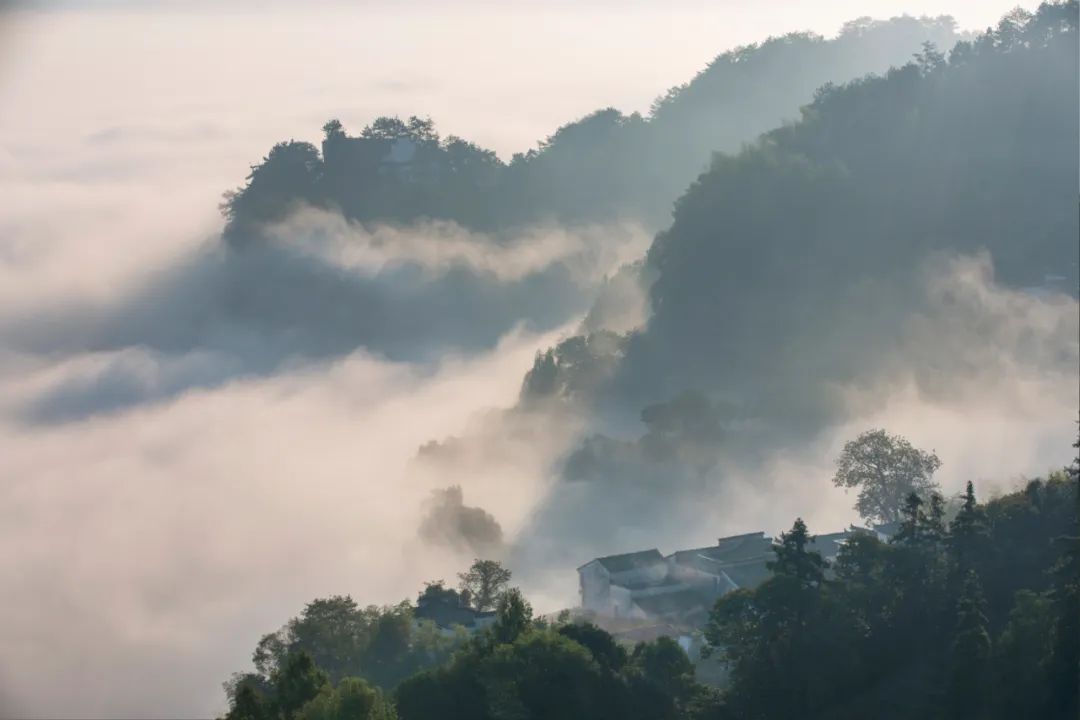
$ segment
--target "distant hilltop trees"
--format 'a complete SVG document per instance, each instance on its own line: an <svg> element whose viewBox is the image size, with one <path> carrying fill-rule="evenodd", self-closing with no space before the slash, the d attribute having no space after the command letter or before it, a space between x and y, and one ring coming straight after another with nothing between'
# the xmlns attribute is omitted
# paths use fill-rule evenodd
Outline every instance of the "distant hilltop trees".
<svg viewBox="0 0 1080 720"><path fill-rule="evenodd" d="M337 118L326 123L321 147L294 139L277 144L252 170L244 186L226 194L222 209L228 221L226 237L237 244L257 237L260 224L279 220L300 203L339 209L349 218L365 221L405 222L421 218L449 219L471 228L494 231L513 226L539 222L584 223L631 217L657 229L666 222L674 200L706 166L713 151L733 151L767 129L796 116L800 105L810 100L815 89L829 81L841 82L906 62L924 41L948 51L961 38L951 18L897 18L882 22L864 18L847 24L835 40L808 33L795 33L725 52L687 84L672 88L655 101L648 116L605 108L565 125L532 149L503 162L491 151L454 136L441 138L430 118L379 117L352 136Z"/></svg>

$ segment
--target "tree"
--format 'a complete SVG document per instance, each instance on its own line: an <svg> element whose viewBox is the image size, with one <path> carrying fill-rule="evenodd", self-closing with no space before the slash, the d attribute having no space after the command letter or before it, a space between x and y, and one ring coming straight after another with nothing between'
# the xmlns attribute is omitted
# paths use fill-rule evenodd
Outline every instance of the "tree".
<svg viewBox="0 0 1080 720"><path fill-rule="evenodd" d="M945 56L937 50L936 45L930 41L924 41L922 44L922 50L914 55L916 63L923 75L928 75L938 71L946 66Z"/></svg>
<svg viewBox="0 0 1080 720"><path fill-rule="evenodd" d="M382 116L377 118L360 133L362 137L371 139L392 140L409 136L409 129L405 122L398 117Z"/></svg>
<svg viewBox="0 0 1080 720"><path fill-rule="evenodd" d="M353 598L347 595L318 599L307 604L299 617L291 620L286 629L288 642L286 650L291 653L303 651L309 654L316 665L327 672L333 680L358 673L363 656L379 613L377 608L360 608Z"/></svg>
<svg viewBox="0 0 1080 720"><path fill-rule="evenodd" d="M532 621L532 608L518 588L511 588L503 593L500 597L497 605L497 618L493 628L494 636L499 643L510 643L523 634L529 627Z"/></svg>
<svg viewBox="0 0 1080 720"><path fill-rule="evenodd" d="M336 688L326 685L316 697L303 706L298 715L298 720L390 720L393 716L389 706L377 690L361 678L349 677L341 680Z"/></svg>
<svg viewBox="0 0 1080 720"><path fill-rule="evenodd" d="M299 717L298 713L302 707L315 698L329 683L329 678L325 671L318 667L307 652L301 651L289 655L285 660L284 666L279 668L272 679L275 692L275 704L280 715L285 720L292 720Z"/></svg>
<svg viewBox="0 0 1080 720"><path fill-rule="evenodd" d="M382 613L375 622L363 659L363 667L367 675L380 686L389 687L401 678L400 667L409 653L412 636L412 611L407 602Z"/></svg>
<svg viewBox="0 0 1080 720"><path fill-rule="evenodd" d="M322 129L327 140L340 138L344 138L346 135L344 128L340 120L335 118L328 121L323 125Z"/></svg>
<svg viewBox="0 0 1080 720"><path fill-rule="evenodd" d="M601 667L616 672L620 671L626 665L628 658L626 649L615 641L611 634L591 623L568 623L558 628L557 632L585 647Z"/></svg>
<svg viewBox="0 0 1080 720"><path fill-rule="evenodd" d="M439 142L439 136L435 128L433 120L429 118L420 118L416 116L411 116L408 120L407 124L408 136L415 142L422 144L428 144L437 145Z"/></svg>
<svg viewBox="0 0 1080 720"><path fill-rule="evenodd" d="M460 582L459 588L462 593L468 593L473 608L479 611L485 611L493 609L510 581L512 573L497 561L478 559L474 560L468 571L458 574Z"/></svg>
<svg viewBox="0 0 1080 720"><path fill-rule="evenodd" d="M264 696L254 687L248 683L241 683L237 688L229 711L225 716L224 720L270 720L269 712Z"/></svg>
<svg viewBox="0 0 1080 720"><path fill-rule="evenodd" d="M968 480L960 510L950 525L948 541L954 575L960 578L965 577L969 571L979 569L977 565L980 558L984 558L989 538L985 515L976 500L973 483Z"/></svg>
<svg viewBox="0 0 1080 720"><path fill-rule="evenodd" d="M633 669L639 673L643 679L676 704L683 703L693 685L694 667L688 656L674 639L663 636L650 643L639 643L635 648L630 661Z"/></svg>
<svg viewBox="0 0 1080 720"><path fill-rule="evenodd" d="M1051 601L1045 594L1022 590L1015 594L1015 601L1005 628L993 644L992 700L996 710L995 715L1002 718L1017 718L1034 716L1047 708L1048 688L1045 663L1038 660L1050 657L1053 634L1053 610Z"/></svg>
<svg viewBox="0 0 1080 720"><path fill-rule="evenodd" d="M1051 596L1054 602L1056 614L1052 650L1048 659L1052 712L1063 718L1076 718L1080 709L1080 455L1067 470L1068 482L1074 493L1074 497L1068 532L1055 539L1060 548L1061 554L1053 569L1054 584ZM1080 448L1080 440L1073 446Z"/></svg>
<svg viewBox="0 0 1080 720"><path fill-rule="evenodd" d="M225 234L234 242L243 242L237 233L248 230L255 224L279 220L297 204L317 201L319 178L322 174L323 164L318 149L310 143L292 140L276 144L260 164L252 167L245 186L237 190L226 193L220 208L228 223Z"/></svg>
<svg viewBox="0 0 1080 720"><path fill-rule="evenodd" d="M926 525L926 515L922 509L924 502L917 492L910 492L905 499L898 522L899 526L891 540L894 544L910 547L917 547L925 544L924 539L924 532Z"/></svg>
<svg viewBox="0 0 1080 720"><path fill-rule="evenodd" d="M984 711L991 646L985 611L985 603L978 578L974 571L970 571L965 578L962 593L957 605L957 622L952 647L948 694L950 716L955 720L973 720L984 717Z"/></svg>
<svg viewBox="0 0 1080 720"><path fill-rule="evenodd" d="M789 532L781 534L780 542L775 548L776 560L768 564L774 576L752 591L741 589L721 597L712 610L705 634L711 650L718 650L728 662L736 690L728 696L737 716L756 717L791 717L808 712L815 676L822 669L815 659L821 636L829 634L821 611L824 580L824 561L819 554L808 550L810 538L805 522L797 518Z"/></svg>
<svg viewBox="0 0 1080 720"><path fill-rule="evenodd" d="M824 576L824 561L819 553L807 551L807 546L811 539L806 524L801 518L797 518L790 531L781 534L780 543L775 548L776 560L769 563L769 568L778 576L791 578L795 580L799 589L804 590L815 587L820 584Z"/></svg>
<svg viewBox="0 0 1080 720"><path fill-rule="evenodd" d="M942 465L936 454L916 449L905 438L888 434L885 430L879 429L865 432L855 439L846 443L837 462L837 471L833 479L835 486L860 489L855 507L864 519L887 523L899 521L905 500L912 492L924 497L937 490L937 485L931 477Z"/></svg>

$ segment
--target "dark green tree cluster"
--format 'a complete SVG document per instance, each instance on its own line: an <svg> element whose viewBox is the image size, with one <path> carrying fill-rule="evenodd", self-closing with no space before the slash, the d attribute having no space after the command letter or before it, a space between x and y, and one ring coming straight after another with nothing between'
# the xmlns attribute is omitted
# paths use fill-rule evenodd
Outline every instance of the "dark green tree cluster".
<svg viewBox="0 0 1080 720"><path fill-rule="evenodd" d="M1080 154L1078 2L1067 0L1009 14L996 27L945 52L927 44L907 64L877 76L821 86L796 122L783 125L733 155L719 154L676 203L672 224L655 237L642 275L650 277L651 318L643 329L623 339L618 373L593 371L606 385L578 390L573 397L598 396L615 404L643 406L692 387L731 400L772 427L812 433L836 413L832 384L860 382L901 360L921 388L931 393L949 392L950 379L978 361L963 346L948 352L911 339L911 316L940 309L927 304L927 276L944 270L946 258L987 253L995 282L1006 287L1076 295L1080 280L1077 158ZM546 380L527 387L555 398L574 378L591 375L587 365L561 366L542 353L532 371Z"/></svg>
<svg viewBox="0 0 1080 720"><path fill-rule="evenodd" d="M973 484L969 483L956 517L946 525L941 497L934 493L925 501L913 492L905 503L897 532L888 543L869 532L852 536L830 566L812 549L812 538L801 519L781 537L770 579L753 591L739 590L718 600L705 632L711 647L729 664L732 682L724 697L729 710L741 718L929 718L975 720L1038 718L1069 720L1076 717L1078 663L1076 542L1080 478L1075 467L983 505L976 501Z"/></svg>
<svg viewBox="0 0 1080 720"><path fill-rule="evenodd" d="M553 625L533 621L531 608L517 590L511 590L500 600L496 624L489 631L474 637L448 664L421 673L401 684L394 693L398 715L403 720L494 720L500 718L520 718L524 720L563 720L567 718L666 720L716 717L720 709L718 694L694 682L692 663L677 643L667 638L640 644L630 653L605 631L588 623Z"/></svg>
<svg viewBox="0 0 1080 720"><path fill-rule="evenodd" d="M733 151L762 132L797 114L800 105L810 100L814 90L826 82L847 80L903 62L925 40L948 48L960 38L950 18L899 18L887 21L859 20L848 24L835 40L808 33L791 34L723 53L689 83L672 89L654 103L650 117L604 108L563 126L528 152L517 154L506 164L492 152L455 136L441 138L430 119L379 117L352 138L338 119L326 123L321 151L312 144L293 140L277 144L248 177L245 186L227 195L222 208L228 220L226 236L235 244L258 236L259 224L278 220L301 203L339 209L352 219L401 222L422 218L450 219L472 228L491 230L537 222L581 223L632 217L658 228L668 219L672 202L704 168L712 151ZM407 164L385 163L394 142L407 141Z"/></svg>
<svg viewBox="0 0 1080 720"><path fill-rule="evenodd" d="M756 588L732 591L716 602L705 628L706 652L720 660L730 679L721 690L698 683L692 661L675 641L665 637L630 649L593 624L538 618L518 588L507 588L511 573L495 561L477 559L461 578L461 592L429 582L417 601L419 608L448 601L453 607L496 608L491 625L449 635L430 624L414 623L412 605L362 609L348 596L313 601L281 631L262 638L254 655L255 672L234 677L227 686L231 706L226 720L446 720L602 718L637 720L771 720L775 718L993 720L1019 718L1071 720L1077 713L1080 642L1080 457L1070 467L982 505L969 481L949 522L941 494L911 492L904 501L892 536L886 543L873 531L854 531L830 563L815 550L815 540L801 518L778 539L768 579Z"/></svg>
<svg viewBox="0 0 1080 720"><path fill-rule="evenodd" d="M414 623L413 607L407 602L387 607L361 607L348 595L310 601L298 617L292 619L280 631L265 635L259 642L253 654L255 672L236 676L231 683L233 690L244 684L265 689L274 687L273 679L294 655L305 654L334 682L349 676L362 677L378 686L391 687L420 668L449 656L455 645L455 639L444 635L428 623Z"/></svg>
<svg viewBox="0 0 1080 720"><path fill-rule="evenodd" d="M333 684L328 674L318 667L306 651L298 651L287 656L282 666L275 669L266 688L260 689L255 683L245 680L239 683L231 700L231 707L224 720L392 720L396 717L392 703L362 678L346 677Z"/></svg>
<svg viewBox="0 0 1080 720"><path fill-rule="evenodd" d="M647 394L674 381L731 395L778 421L819 420L828 409L826 393L813 391L878 371L903 352L917 381L928 390L963 367L964 352L937 357L926 347L912 357L902 323L924 303L927 266L941 268L943 256L988 252L996 281L1010 287L1036 287L1075 294L1080 280L1077 159L1080 154L1080 84L1076 1L1042 5L1035 14L1018 11L972 42L961 42L946 56L927 46L914 61L880 76L820 88L798 122L776 129L737 155L720 155L677 203L672 226L655 238L647 259L657 278L651 289L653 315L645 331L627 344L623 390Z"/></svg>
<svg viewBox="0 0 1080 720"><path fill-rule="evenodd" d="M255 658L259 673L237 676L228 684L230 708L224 720L453 720L493 720L512 717L524 720L560 720L573 717L619 720L692 720L723 717L719 694L695 682L693 664L680 646L670 638L639 644L631 651L594 624L534 619L532 608L517 588L499 592L494 624L468 638L460 636L454 654L432 653L427 667L399 683L390 695L362 676L364 668L343 660L353 642L342 638L332 651L325 647L329 639L352 634L356 609L346 597L311 603L303 615L288 626L319 625L322 643L293 644L287 652L267 651L265 638ZM424 593L456 593L432 582ZM326 604L334 604L335 612L326 613ZM368 609L375 618L386 614ZM277 657L271 663L263 651Z"/></svg>

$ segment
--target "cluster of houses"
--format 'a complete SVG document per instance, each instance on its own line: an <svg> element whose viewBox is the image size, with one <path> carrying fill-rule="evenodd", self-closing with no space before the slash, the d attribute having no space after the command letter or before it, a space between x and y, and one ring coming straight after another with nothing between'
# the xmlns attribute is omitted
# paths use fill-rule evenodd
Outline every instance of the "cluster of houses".
<svg viewBox="0 0 1080 720"><path fill-rule="evenodd" d="M674 638L689 652L693 643L692 630L703 626L717 598L740 588L755 588L770 577L769 563L774 560L777 541L761 531L719 538L715 545L677 551L665 556L656 548L596 558L579 567L580 612L612 632L616 638L631 643L650 640L662 635ZM428 586L418 599L414 617L431 621L447 634L459 626L472 633L489 626L495 621L495 612L473 610L466 596L439 583ZM893 525L868 529L852 525L844 531L814 536L808 548L829 561L834 561L845 543L856 534L872 534L885 541L897 528Z"/></svg>
<svg viewBox="0 0 1080 720"><path fill-rule="evenodd" d="M666 556L654 549L597 558L578 567L580 597L583 610L599 619L653 621L684 627L701 627L716 599L738 588L754 588L770 576L768 565L775 557L775 540L760 531L718 539L715 545L673 552ZM871 530L852 525L845 531L815 536L809 548L828 560L834 560L843 544L855 533L871 533L885 540L887 536L882 527Z"/></svg>

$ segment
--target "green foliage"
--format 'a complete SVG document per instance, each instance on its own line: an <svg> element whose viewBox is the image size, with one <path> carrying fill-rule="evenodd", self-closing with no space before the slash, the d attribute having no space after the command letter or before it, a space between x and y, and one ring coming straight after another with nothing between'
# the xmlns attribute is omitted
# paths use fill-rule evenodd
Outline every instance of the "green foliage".
<svg viewBox="0 0 1080 720"><path fill-rule="evenodd" d="M772 578L756 589L735 591L718 600L705 631L710 653L725 661L732 676L724 706L738 717L755 718L967 718L1068 718L1075 707L1078 618L1075 546L1070 539L1080 513L1078 480L1055 475L1046 481L1034 480L1023 489L980 506L970 483L959 512L946 529L939 495L924 501L913 492L906 501L899 533L887 544L868 532L852 536L830 568L806 549L808 534L800 520L780 538Z"/></svg>
<svg viewBox="0 0 1080 720"><path fill-rule="evenodd" d="M789 532L783 533L776 549L777 560L770 565L775 575L753 591L738 590L722 597L712 611L705 632L706 640L729 666L733 681L733 692L729 693L728 701L737 715L749 717L787 717L814 709L832 699L822 681L845 668L844 642L848 634L833 606L825 580L825 564L820 555L807 549L810 538L805 523L798 518ZM814 659L826 651L833 659L828 667Z"/></svg>
<svg viewBox="0 0 1080 720"><path fill-rule="evenodd" d="M559 343L556 347L536 354L532 368L527 372L523 382L521 397L526 403L549 399L575 399L584 397L590 388L594 387L614 371L622 355L624 339L615 334L607 331L599 331L588 335L572 337Z"/></svg>
<svg viewBox="0 0 1080 720"><path fill-rule="evenodd" d="M669 638L636 647L631 660L608 633L594 626L569 624L556 629L530 626L509 642L501 642L499 633L477 639L445 666L419 674L402 684L394 695L401 720L491 720L507 718L526 720L562 720L566 718L589 718L593 720L677 720L714 717L719 704L717 696L694 682L692 665L679 646Z"/></svg>
<svg viewBox="0 0 1080 720"><path fill-rule="evenodd" d="M505 590L512 576L511 571L504 567L498 561L490 560L484 560L477 558L467 571L458 575L460 582L459 588L463 594L467 593L473 608L480 611L486 611L494 608Z"/></svg>
<svg viewBox="0 0 1080 720"><path fill-rule="evenodd" d="M590 623L568 623L559 627L557 632L587 649L601 667L611 672L619 672L625 667L628 660L628 655L625 648L619 644L615 640L609 633Z"/></svg>
<svg viewBox="0 0 1080 720"><path fill-rule="evenodd" d="M454 136L441 139L430 118L378 117L353 138L336 119L325 123L321 163L314 174L295 166L291 181L277 188L255 181L227 196L223 208L230 221L226 234L234 244L258 237L260 223L275 221L298 202L340 208L350 219L405 222L423 217L454 220L472 228L495 230L552 220L572 224L633 218L657 227L667 219L672 203L701 170L714 150L732 151L795 114L823 82L847 80L903 62L923 40L948 48L958 39L954 25L944 19L897 18L886 22L863 22L830 41L810 34L792 34L722 54L688 84L669 90L654 103L650 118L605 107L567 124L507 165L491 152ZM417 151L407 172L391 171L383 162L390 143L404 139L416 144Z"/></svg>
<svg viewBox="0 0 1080 720"><path fill-rule="evenodd" d="M379 692L361 678L343 678L336 687L324 686L317 696L305 704L297 716L297 720L392 720L397 716L391 704L383 698Z"/></svg>
<svg viewBox="0 0 1080 720"><path fill-rule="evenodd" d="M1076 717L1080 711L1080 456L1067 471L1067 478L1059 480L1060 484L1072 491L1071 506L1066 527L1055 539L1061 554L1052 569L1053 585L1050 595L1054 604L1053 647L1046 667L1051 682L1049 710L1063 718ZM1073 446L1080 448L1080 440Z"/></svg>
<svg viewBox="0 0 1080 720"><path fill-rule="evenodd" d="M362 608L348 595L313 600L280 631L266 635L260 640L253 655L254 673L236 676L225 686L233 704L239 703L242 692L250 702L249 688L269 706L278 701L278 681L298 658L307 656L332 683L354 676L381 688L391 688L421 669L445 661L464 640L459 636L442 633L428 621L414 622L412 607L407 603L382 608L372 607ZM439 585L427 587L426 592L451 592Z"/></svg>
<svg viewBox="0 0 1080 720"><path fill-rule="evenodd" d="M976 501L973 482L968 481L960 510L950 526L949 547L953 565L954 576L962 578L972 571L982 572L980 559L985 558L989 545L989 534L985 514Z"/></svg>
<svg viewBox="0 0 1080 720"><path fill-rule="evenodd" d="M455 643L452 655L441 632L429 625L413 626L408 605L362 610L347 596L314 601L280 633L263 639L255 656L259 673L233 676L227 720L473 720L590 718L594 720L777 720L791 718L906 720L913 717L1002 720L1020 717L1065 719L1074 707L1077 613L1076 533L1080 492L1076 466L980 506L970 484L958 513L946 528L941 496L908 496L899 533L887 544L870 531L853 533L831 566L812 550L814 538L800 518L778 539L770 578L754 590L740 589L719 598L705 627L706 653L725 663L731 681L723 691L704 687L695 680L693 663L674 640L664 637L628 651L603 629L586 623L534 621L531 607L516 587L500 594L495 624ZM461 593L430 582L419 596L425 602L461 602ZM313 652L338 667L359 657L359 671L336 675L316 666ZM1020 573L1012 562L1034 563ZM386 697L376 685L396 688Z"/></svg>
<svg viewBox="0 0 1080 720"><path fill-rule="evenodd" d="M270 720L270 712L263 693L250 684L241 684L235 692L231 702L230 710L225 716L225 720Z"/></svg>
<svg viewBox="0 0 1080 720"><path fill-rule="evenodd" d="M957 720L972 720L985 717L986 693L991 646L985 613L985 603L977 575L972 569L966 576L957 607L957 622L951 650L948 700L951 717Z"/></svg>
<svg viewBox="0 0 1080 720"><path fill-rule="evenodd" d="M270 679L274 690L274 701L273 706L283 720L292 720L299 717L299 710L320 694L329 683L329 675L315 664L310 654L304 651L300 651L291 654L286 657L283 665L277 669Z"/></svg>
<svg viewBox="0 0 1080 720"><path fill-rule="evenodd" d="M322 174L323 163L318 150L310 143L292 140L275 145L260 164L252 167L244 188L226 193L221 209L228 221L226 235L236 238L255 232L259 224L280 220L299 204L316 202L318 198L317 185Z"/></svg>
<svg viewBox="0 0 1080 720"><path fill-rule="evenodd" d="M1013 288L1047 287L1075 295L1078 282L1077 156L1080 151L1076 3L1048 5L1029 19L1018 19L950 52L945 64L924 50L921 61L847 83L823 86L798 120L775 129L735 155L720 155L677 202L671 226L655 237L646 265L656 276L650 292L653 314L645 330L629 342L616 390L651 398L671 387L697 387L751 409L763 424L811 433L838 413L833 383L856 386L902 359L904 370L926 395L946 394L974 363L987 362L955 337L914 338L910 318L928 308L927 277L943 275L942 258L986 252L995 282ZM863 504L867 518L892 519L909 490ZM941 291L952 302L963 288L949 286Z"/></svg>
<svg viewBox="0 0 1080 720"><path fill-rule="evenodd" d="M936 455L913 447L906 439L879 429L865 432L855 439L846 443L837 462L837 471L833 479L835 486L860 489L855 507L863 518L883 523L899 521L905 499L912 493L925 497L938 488L931 478L941 464Z"/></svg>
<svg viewBox="0 0 1080 720"><path fill-rule="evenodd" d="M512 588L502 593L498 600L496 620L492 629L496 640L501 643L510 643L522 635L529 627L532 621L532 607L517 588Z"/></svg>
<svg viewBox="0 0 1080 720"><path fill-rule="evenodd" d="M1046 595L1025 590L1017 591L1007 624L993 645L990 703L997 708L994 716L1004 718L1031 717L1034 710L1041 711L1047 707L1049 689L1045 680L1046 659L1050 657L1053 632L1052 602Z"/></svg>

